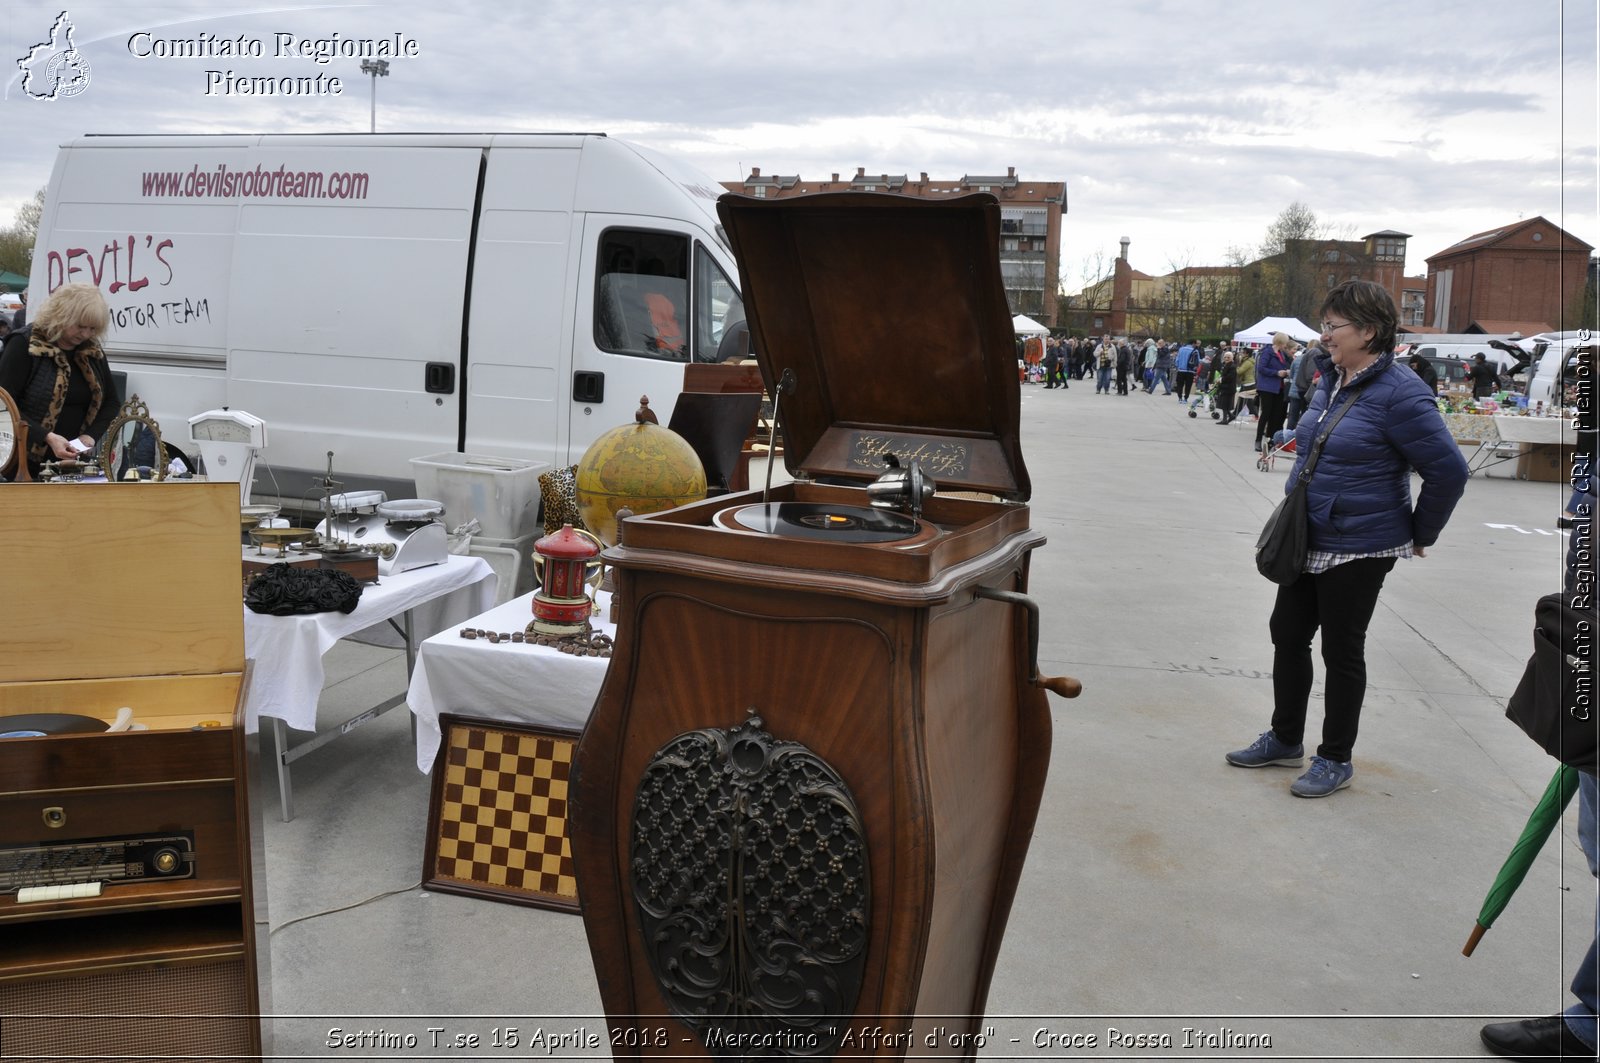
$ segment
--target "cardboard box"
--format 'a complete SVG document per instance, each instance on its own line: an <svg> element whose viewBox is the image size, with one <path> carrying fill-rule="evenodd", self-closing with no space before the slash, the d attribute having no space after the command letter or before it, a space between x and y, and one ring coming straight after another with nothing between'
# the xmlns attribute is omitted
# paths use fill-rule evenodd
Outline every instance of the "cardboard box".
<svg viewBox="0 0 1600 1063"><path fill-rule="evenodd" d="M1571 481L1574 450L1572 446L1553 444L1528 444L1518 462L1518 477L1532 481L1565 483Z"/></svg>

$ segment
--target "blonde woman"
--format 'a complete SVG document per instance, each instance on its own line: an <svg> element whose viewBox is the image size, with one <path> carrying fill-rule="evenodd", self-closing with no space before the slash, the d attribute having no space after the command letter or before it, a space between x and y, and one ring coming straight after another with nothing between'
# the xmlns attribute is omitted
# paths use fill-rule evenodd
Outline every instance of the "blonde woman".
<svg viewBox="0 0 1600 1063"><path fill-rule="evenodd" d="M0 387L12 394L29 428L29 469L36 474L44 460L71 460L94 446L122 405L99 340L110 324L109 310L98 288L88 284L69 284L57 289L36 313L27 327L11 334L0 351Z"/></svg>
<svg viewBox="0 0 1600 1063"><path fill-rule="evenodd" d="M1276 432L1282 429L1285 419L1288 384L1295 343L1285 332L1274 333L1271 345L1263 351L1257 363L1255 376L1259 413L1255 441L1256 450L1261 450L1265 441L1269 446Z"/></svg>

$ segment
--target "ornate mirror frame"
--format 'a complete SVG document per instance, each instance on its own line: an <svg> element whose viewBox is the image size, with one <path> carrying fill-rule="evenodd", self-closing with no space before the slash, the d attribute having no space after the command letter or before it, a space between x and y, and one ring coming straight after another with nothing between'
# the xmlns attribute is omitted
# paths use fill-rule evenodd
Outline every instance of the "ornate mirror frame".
<svg viewBox="0 0 1600 1063"><path fill-rule="evenodd" d="M0 476L16 482L26 482L31 479L27 459L27 442L28 426L12 396L5 389L0 389L0 403L4 408L4 415L9 421L0 421L0 433L9 433L12 443L11 452L0 460Z"/></svg>
<svg viewBox="0 0 1600 1063"><path fill-rule="evenodd" d="M162 441L158 423L150 416L147 405L135 394L129 398L102 437L98 447L102 468L109 482L118 480L116 468L121 445L121 433L130 424L142 425L150 431L155 441L155 461L151 467L153 480L160 481L166 479L168 459L166 449Z"/></svg>

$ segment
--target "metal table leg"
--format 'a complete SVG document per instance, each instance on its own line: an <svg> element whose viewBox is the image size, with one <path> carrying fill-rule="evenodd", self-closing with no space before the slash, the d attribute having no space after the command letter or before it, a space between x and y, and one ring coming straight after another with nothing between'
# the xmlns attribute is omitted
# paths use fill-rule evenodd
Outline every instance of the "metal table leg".
<svg viewBox="0 0 1600 1063"><path fill-rule="evenodd" d="M293 806L286 730L284 722L277 718L271 718L274 741L274 751L280 800L280 812L282 821L287 822L293 819Z"/></svg>
<svg viewBox="0 0 1600 1063"><path fill-rule="evenodd" d="M281 719L272 718L282 821L287 822L293 819L292 788L289 765L323 745L344 735L406 701L407 691L402 692L346 720L334 729L316 733L308 740L290 749L285 724ZM404 638L406 661L407 686L414 670L416 655L412 611L408 610L401 615L401 623L396 625L392 618L388 621ZM416 717L412 713L410 721L413 745L416 740Z"/></svg>

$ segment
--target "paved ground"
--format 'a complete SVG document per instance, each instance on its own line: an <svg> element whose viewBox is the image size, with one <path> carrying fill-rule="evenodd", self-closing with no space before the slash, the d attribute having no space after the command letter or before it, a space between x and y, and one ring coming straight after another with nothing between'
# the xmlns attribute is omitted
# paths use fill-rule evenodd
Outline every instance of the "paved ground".
<svg viewBox="0 0 1600 1063"><path fill-rule="evenodd" d="M1558 1011L1593 918L1595 893L1569 819L1471 960L1459 955L1485 891L1555 765L1503 718L1503 705L1527 657L1535 598L1558 587L1565 540L1554 528L1564 495L1559 485L1476 476L1438 547L1390 575L1368 638L1370 689L1351 788L1319 802L1291 798L1288 769L1234 770L1221 753L1252 741L1270 716L1269 585L1253 572L1250 547L1284 484L1288 462L1265 474L1255 468L1250 427L1188 418L1174 398L1095 396L1088 381L1063 392L1023 387L1024 444L1034 487L1032 519L1051 539L1034 557L1032 594L1043 604L1041 670L1082 679L1082 698L1056 702L1051 778L989 1000L994 1032L985 1057L1425 1059L1478 1056L1482 1021ZM298 819L284 825L265 796L277 1050L294 1058L427 1058L432 1037L478 1036L481 1049L437 1053L454 1060L493 1055L494 1031L515 1025L525 1054L532 1034L606 1033L579 918L418 891L429 788L416 769L402 710L295 764ZM329 657L328 719L370 703L404 681L398 653L342 643ZM418 1037L418 1048L328 1047L332 1031Z"/></svg>

